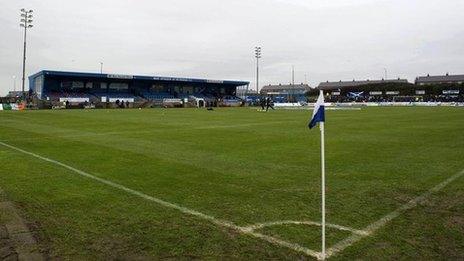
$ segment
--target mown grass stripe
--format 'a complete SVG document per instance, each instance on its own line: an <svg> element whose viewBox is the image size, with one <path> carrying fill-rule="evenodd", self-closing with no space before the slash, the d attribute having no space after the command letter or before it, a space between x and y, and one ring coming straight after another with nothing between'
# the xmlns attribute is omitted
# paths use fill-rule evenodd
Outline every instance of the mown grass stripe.
<svg viewBox="0 0 464 261"><path fill-rule="evenodd" d="M97 177L88 173L63 163L22 149L5 143L0 141L0 144L11 149L25 154L62 167L85 177L104 184L117 189L121 190L149 201L152 201L165 207L175 209L185 214L191 215L208 221L216 225L232 229L242 234L248 235L268 242L280 246L292 249L293 250L320 259L320 253L299 245L259 233L254 232L245 227L238 226L228 221L219 219L212 216L169 202L163 200L126 187L105 179Z"/></svg>
<svg viewBox="0 0 464 261"><path fill-rule="evenodd" d="M424 193L408 202L400 207L384 216L380 219L370 224L362 230L367 232L367 234L355 234L339 242L327 250L326 256L329 257L341 252L342 251L365 237L371 235L384 226L389 222L399 216L404 212L415 207L421 202L422 202L433 193L437 192L441 190L449 184L464 175L464 169L458 173L450 177L444 181L433 187Z"/></svg>

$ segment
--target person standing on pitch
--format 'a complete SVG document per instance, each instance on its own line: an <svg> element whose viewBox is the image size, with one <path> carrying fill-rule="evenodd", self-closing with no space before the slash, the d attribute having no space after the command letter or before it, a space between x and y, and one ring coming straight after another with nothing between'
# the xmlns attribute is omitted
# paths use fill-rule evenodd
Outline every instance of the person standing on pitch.
<svg viewBox="0 0 464 261"><path fill-rule="evenodd" d="M267 112L270 107L272 110L276 110L275 109L273 106L273 102L271 98L269 97L267 97L266 100L266 110Z"/></svg>
<svg viewBox="0 0 464 261"><path fill-rule="evenodd" d="M266 98L262 97L258 100L260 101L261 108L262 106L262 111L266 110L265 109L266 102Z"/></svg>

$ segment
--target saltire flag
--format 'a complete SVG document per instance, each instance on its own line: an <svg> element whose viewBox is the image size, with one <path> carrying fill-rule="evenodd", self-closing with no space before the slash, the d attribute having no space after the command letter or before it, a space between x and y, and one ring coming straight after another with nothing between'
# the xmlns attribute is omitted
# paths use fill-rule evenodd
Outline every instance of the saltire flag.
<svg viewBox="0 0 464 261"><path fill-rule="evenodd" d="M308 126L311 130L318 122L324 122L325 120L324 101L323 91L321 90L318 98L315 104L313 112L312 117L308 125Z"/></svg>

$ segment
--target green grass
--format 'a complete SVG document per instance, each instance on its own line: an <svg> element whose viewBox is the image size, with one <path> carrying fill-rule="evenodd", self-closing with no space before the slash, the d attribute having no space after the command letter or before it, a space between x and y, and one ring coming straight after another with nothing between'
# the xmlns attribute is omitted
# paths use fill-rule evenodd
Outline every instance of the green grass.
<svg viewBox="0 0 464 261"><path fill-rule="evenodd" d="M149 195L243 226L259 223L286 220L320 221L320 186L319 131L306 128L311 111L277 110L264 114L248 108L209 111L192 109L97 110L0 112L0 141L60 162ZM140 198L80 176L64 168L24 154L0 145L0 185L6 196L20 207L28 220L38 224L43 247L51 256L66 259L200 258L205 259L312 259L285 247L277 246ZM326 136L327 180L327 219L330 223L361 229L451 176L464 169L464 108L414 108L369 108L358 111L327 111ZM371 236L364 238L332 259L463 259L464 252L464 178L460 178L415 208L407 211ZM321 228L314 226L287 225L262 228L256 231L320 251L318 234ZM350 234L329 228L328 233L329 246Z"/></svg>

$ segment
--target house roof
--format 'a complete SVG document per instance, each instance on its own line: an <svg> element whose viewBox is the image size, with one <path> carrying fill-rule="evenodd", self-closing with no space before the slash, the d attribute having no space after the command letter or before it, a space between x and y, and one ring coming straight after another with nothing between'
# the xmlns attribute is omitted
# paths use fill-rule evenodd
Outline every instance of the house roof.
<svg viewBox="0 0 464 261"><path fill-rule="evenodd" d="M453 75L445 74L447 75L432 76L426 75L428 76L420 76L416 78L415 82L418 83L440 83L459 82L464 82L464 74L458 75Z"/></svg>
<svg viewBox="0 0 464 261"><path fill-rule="evenodd" d="M355 81L357 80L348 81L328 82L330 81L325 82L321 82L318 86L318 89L327 90L344 88L355 87L365 85L377 84L394 83L407 83L409 82L405 79L401 79L397 78L399 79L391 79L383 80L385 79L377 80L371 80Z"/></svg>
<svg viewBox="0 0 464 261"><path fill-rule="evenodd" d="M232 85L236 86L240 86L250 84L246 81L222 80L203 79L193 78L170 77L160 76L132 75L120 74L103 74L99 73L79 72L58 71L46 70L42 70L35 74L28 77L30 78L34 78L41 75L59 76L66 77L72 77L95 78L109 78L113 79L134 80L148 80L161 81L184 82L209 83L222 84Z"/></svg>

